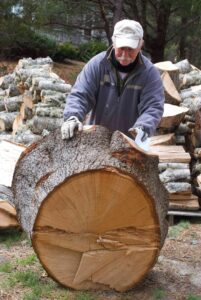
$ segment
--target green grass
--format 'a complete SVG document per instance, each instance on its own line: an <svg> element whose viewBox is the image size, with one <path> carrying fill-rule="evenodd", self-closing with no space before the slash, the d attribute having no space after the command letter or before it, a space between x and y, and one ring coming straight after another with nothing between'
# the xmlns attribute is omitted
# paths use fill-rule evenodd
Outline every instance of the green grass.
<svg viewBox="0 0 201 300"><path fill-rule="evenodd" d="M38 263L38 260L36 254L32 254L28 256L27 257L22 259L18 259L16 260L16 264L22 266L32 265L36 263L37 261Z"/></svg>
<svg viewBox="0 0 201 300"><path fill-rule="evenodd" d="M13 267L11 263L9 262L4 263L0 264L0 272L5 273L10 273L12 271Z"/></svg>
<svg viewBox="0 0 201 300"><path fill-rule="evenodd" d="M96 299L87 293L84 293L83 292L79 293L78 296L77 294L75 299L78 300L96 300Z"/></svg>
<svg viewBox="0 0 201 300"><path fill-rule="evenodd" d="M154 299L158 299L156 300L161 299L166 299L164 298L165 296L165 291L161 289L155 289L153 293L153 295Z"/></svg>
<svg viewBox="0 0 201 300"><path fill-rule="evenodd" d="M179 224L169 227L168 236L170 238L176 238L180 235L183 230L188 229L190 223L187 221L181 221Z"/></svg>
<svg viewBox="0 0 201 300"><path fill-rule="evenodd" d="M201 300L201 296L189 295L187 299L188 300Z"/></svg>

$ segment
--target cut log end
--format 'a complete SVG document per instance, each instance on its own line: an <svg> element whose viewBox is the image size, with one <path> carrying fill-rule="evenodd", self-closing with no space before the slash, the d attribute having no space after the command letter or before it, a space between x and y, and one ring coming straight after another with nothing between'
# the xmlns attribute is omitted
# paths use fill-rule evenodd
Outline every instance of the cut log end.
<svg viewBox="0 0 201 300"><path fill-rule="evenodd" d="M77 289L105 289L112 288L118 291L124 291L136 284L153 266L158 256L160 248L160 231L152 199L138 182L131 177L115 170L110 170L87 171L71 177L56 188L43 202L38 212L33 231L32 240L36 252L47 273L63 285Z"/></svg>

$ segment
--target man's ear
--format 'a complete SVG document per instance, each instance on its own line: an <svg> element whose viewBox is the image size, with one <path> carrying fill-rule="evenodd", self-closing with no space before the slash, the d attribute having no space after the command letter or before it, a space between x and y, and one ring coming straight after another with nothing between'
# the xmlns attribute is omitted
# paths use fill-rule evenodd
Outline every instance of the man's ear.
<svg viewBox="0 0 201 300"><path fill-rule="evenodd" d="M144 45L144 40L142 38L139 43L138 49L139 47L141 49Z"/></svg>

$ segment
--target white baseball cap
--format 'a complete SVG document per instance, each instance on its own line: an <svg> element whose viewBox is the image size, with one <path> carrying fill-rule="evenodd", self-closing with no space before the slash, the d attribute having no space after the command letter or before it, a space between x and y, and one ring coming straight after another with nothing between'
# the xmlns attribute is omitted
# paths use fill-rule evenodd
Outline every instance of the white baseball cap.
<svg viewBox="0 0 201 300"><path fill-rule="evenodd" d="M143 29L139 22L133 20L125 19L120 21L115 24L112 39L114 46L118 48L125 47L129 47L134 49L138 48L139 44L139 42L143 37Z"/></svg>

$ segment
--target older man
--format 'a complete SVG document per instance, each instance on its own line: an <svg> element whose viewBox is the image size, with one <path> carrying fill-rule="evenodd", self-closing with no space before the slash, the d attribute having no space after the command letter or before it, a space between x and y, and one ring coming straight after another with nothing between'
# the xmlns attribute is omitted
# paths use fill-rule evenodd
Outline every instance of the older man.
<svg viewBox="0 0 201 300"><path fill-rule="evenodd" d="M124 19L116 23L112 38L113 44L108 50L97 55L90 60L85 66L79 75L71 92L67 99L67 103L64 110L64 122L61 128L62 138L67 139L72 138L75 133L75 129L82 130L82 123L85 119L86 115L91 111L89 124L103 125L111 131L119 130L125 134L131 137L138 135L143 142L148 136L153 135L162 116L164 107L164 97L163 88L159 73L151 62L140 52L143 45L143 30L140 24L136 21Z"/></svg>

